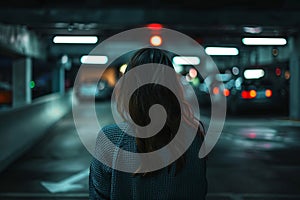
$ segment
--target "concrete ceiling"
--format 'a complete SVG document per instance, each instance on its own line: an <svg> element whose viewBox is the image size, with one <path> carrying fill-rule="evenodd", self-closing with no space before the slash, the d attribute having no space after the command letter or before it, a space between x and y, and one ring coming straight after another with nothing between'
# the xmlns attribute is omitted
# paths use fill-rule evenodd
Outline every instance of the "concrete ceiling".
<svg viewBox="0 0 300 200"><path fill-rule="evenodd" d="M234 0L220 1L212 0L208 1L190 0L192 1L166 0L138 1L136 0L123 1L93 0L82 0L64 1L54 0L50 1L40 0L33 0L23 1L12 0L1 2L0 15L0 21L3 23L24 25L31 29L35 30L44 35L59 34L82 34L101 33L107 35L129 28L139 27L152 22L156 22L161 23L168 27L192 34L222 35L223 33L240 35L243 31L243 26L265 26L263 34L271 35L282 34L290 34L298 31L300 23L300 1L294 0Z"/></svg>
<svg viewBox="0 0 300 200"><path fill-rule="evenodd" d="M12 0L1 2L0 13L0 23L24 26L35 32L50 45L52 45L51 40L54 35L86 35L97 34L101 41L112 35L131 28L141 27L149 23L161 23L167 28L175 29L207 44L232 44L239 45L241 36L253 35L244 32L244 26L258 26L262 28L262 32L253 36L288 36L298 34L300 25L300 1L294 0L234 0L220 1L212 0L203 2L198 0L185 1L173 0L164 0L140 1L135 0L123 1L119 0L115 1L102 0L98 1L94 0L82 0L64 1L54 0L50 1L40 0L31 0L25 1ZM55 54L58 54L66 49L62 46L58 46L51 51ZM86 46L80 49L88 51L93 46ZM72 51L77 54L75 47Z"/></svg>

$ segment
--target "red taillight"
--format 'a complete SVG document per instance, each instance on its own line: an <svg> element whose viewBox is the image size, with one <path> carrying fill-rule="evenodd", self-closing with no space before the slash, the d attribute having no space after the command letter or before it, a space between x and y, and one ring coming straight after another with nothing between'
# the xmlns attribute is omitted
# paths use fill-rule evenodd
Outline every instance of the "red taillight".
<svg viewBox="0 0 300 200"><path fill-rule="evenodd" d="M242 91L241 95L243 99L248 99L249 97L249 95L247 91Z"/></svg>
<svg viewBox="0 0 300 200"><path fill-rule="evenodd" d="M257 94L255 90L245 91L246 90L242 91L241 95L243 99L251 99L255 98Z"/></svg>
<svg viewBox="0 0 300 200"><path fill-rule="evenodd" d="M223 90L223 95L227 97L230 95L230 90L226 88L226 89Z"/></svg>
<svg viewBox="0 0 300 200"><path fill-rule="evenodd" d="M272 96L272 90L268 89L265 91L265 96L269 98Z"/></svg>
<svg viewBox="0 0 300 200"><path fill-rule="evenodd" d="M278 66L275 70L275 74L278 76L282 75L281 74L281 70Z"/></svg>

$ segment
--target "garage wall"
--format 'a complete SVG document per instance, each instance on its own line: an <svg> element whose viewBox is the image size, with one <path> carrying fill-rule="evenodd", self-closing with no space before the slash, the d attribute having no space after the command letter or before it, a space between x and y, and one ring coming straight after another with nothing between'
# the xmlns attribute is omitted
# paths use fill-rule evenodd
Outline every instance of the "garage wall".
<svg viewBox="0 0 300 200"><path fill-rule="evenodd" d="M35 144L42 136L46 134L47 130L56 122L71 110L71 91L62 96L59 94L53 94L45 96L37 100L31 104L27 106L19 108L9 111L0 113L0 159L0 171L3 171L6 167L20 156L27 150Z"/></svg>

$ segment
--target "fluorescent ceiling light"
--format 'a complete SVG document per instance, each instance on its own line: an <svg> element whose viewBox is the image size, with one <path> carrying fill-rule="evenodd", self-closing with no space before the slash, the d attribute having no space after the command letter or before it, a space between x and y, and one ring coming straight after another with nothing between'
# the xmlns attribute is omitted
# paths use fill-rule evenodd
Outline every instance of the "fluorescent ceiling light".
<svg viewBox="0 0 300 200"><path fill-rule="evenodd" d="M243 44L248 45L286 45L287 43L286 39L284 38L243 38L242 40Z"/></svg>
<svg viewBox="0 0 300 200"><path fill-rule="evenodd" d="M93 44L97 43L98 39L98 37L96 36L56 36L53 38L53 42L57 44L57 43L70 44Z"/></svg>
<svg viewBox="0 0 300 200"><path fill-rule="evenodd" d="M239 54L239 50L237 48L233 47L206 47L205 50L206 54L211 55L225 55L223 56L230 55L237 55Z"/></svg>
<svg viewBox="0 0 300 200"><path fill-rule="evenodd" d="M80 60L82 64L106 64L108 62L108 58L107 56L103 56L89 55L86 55L82 56Z"/></svg>
<svg viewBox="0 0 300 200"><path fill-rule="evenodd" d="M200 58L195 56L177 56L173 57L173 63L176 65L196 65L200 64Z"/></svg>
<svg viewBox="0 0 300 200"><path fill-rule="evenodd" d="M245 70L244 73L244 77L247 79L258 79L264 76L265 73L263 69L247 69L249 70Z"/></svg>

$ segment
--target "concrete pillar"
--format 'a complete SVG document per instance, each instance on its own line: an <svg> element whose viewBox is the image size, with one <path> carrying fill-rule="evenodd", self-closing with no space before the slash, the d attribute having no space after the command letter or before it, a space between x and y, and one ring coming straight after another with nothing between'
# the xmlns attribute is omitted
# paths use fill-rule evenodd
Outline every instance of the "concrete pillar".
<svg viewBox="0 0 300 200"><path fill-rule="evenodd" d="M13 107L20 107L31 103L32 98L31 97L31 92L30 83L32 76L32 62L31 58L27 57L26 58L22 58L14 60L13 65L12 81L13 89Z"/></svg>
<svg viewBox="0 0 300 200"><path fill-rule="evenodd" d="M239 57L239 62L238 62L240 66L244 67L250 65L250 51L244 51L243 53L242 51Z"/></svg>
<svg viewBox="0 0 300 200"><path fill-rule="evenodd" d="M63 66L59 66L54 69L53 68L52 75L52 89L53 93L57 93L64 94L65 92L65 70Z"/></svg>
<svg viewBox="0 0 300 200"><path fill-rule="evenodd" d="M248 66L251 65L256 65L258 61L257 51L254 47L253 49L251 49L249 56L249 61L250 61L248 65Z"/></svg>
<svg viewBox="0 0 300 200"><path fill-rule="evenodd" d="M280 61L285 61L289 59L290 58L290 54L288 46L282 46L284 47L280 47L276 48L278 49L278 55L276 59Z"/></svg>
<svg viewBox="0 0 300 200"><path fill-rule="evenodd" d="M263 47L257 47L257 64L261 65L262 64L269 64L273 62L274 60L274 56L273 58L272 51L273 47L269 46L265 46Z"/></svg>
<svg viewBox="0 0 300 200"><path fill-rule="evenodd" d="M250 56L250 64L253 65L260 65L269 64L273 63L277 61L285 61L289 59L290 55L290 53L288 47L284 46L279 47L269 46L257 46L259 47L254 47L249 56ZM272 54L272 50L275 48L277 48L279 53L277 57Z"/></svg>
<svg viewBox="0 0 300 200"><path fill-rule="evenodd" d="M291 119L300 119L300 103L299 105L300 97L300 64L299 60L300 52L300 38L292 37L288 39L288 43L290 52L289 66L291 75L290 82L290 112L289 114Z"/></svg>

